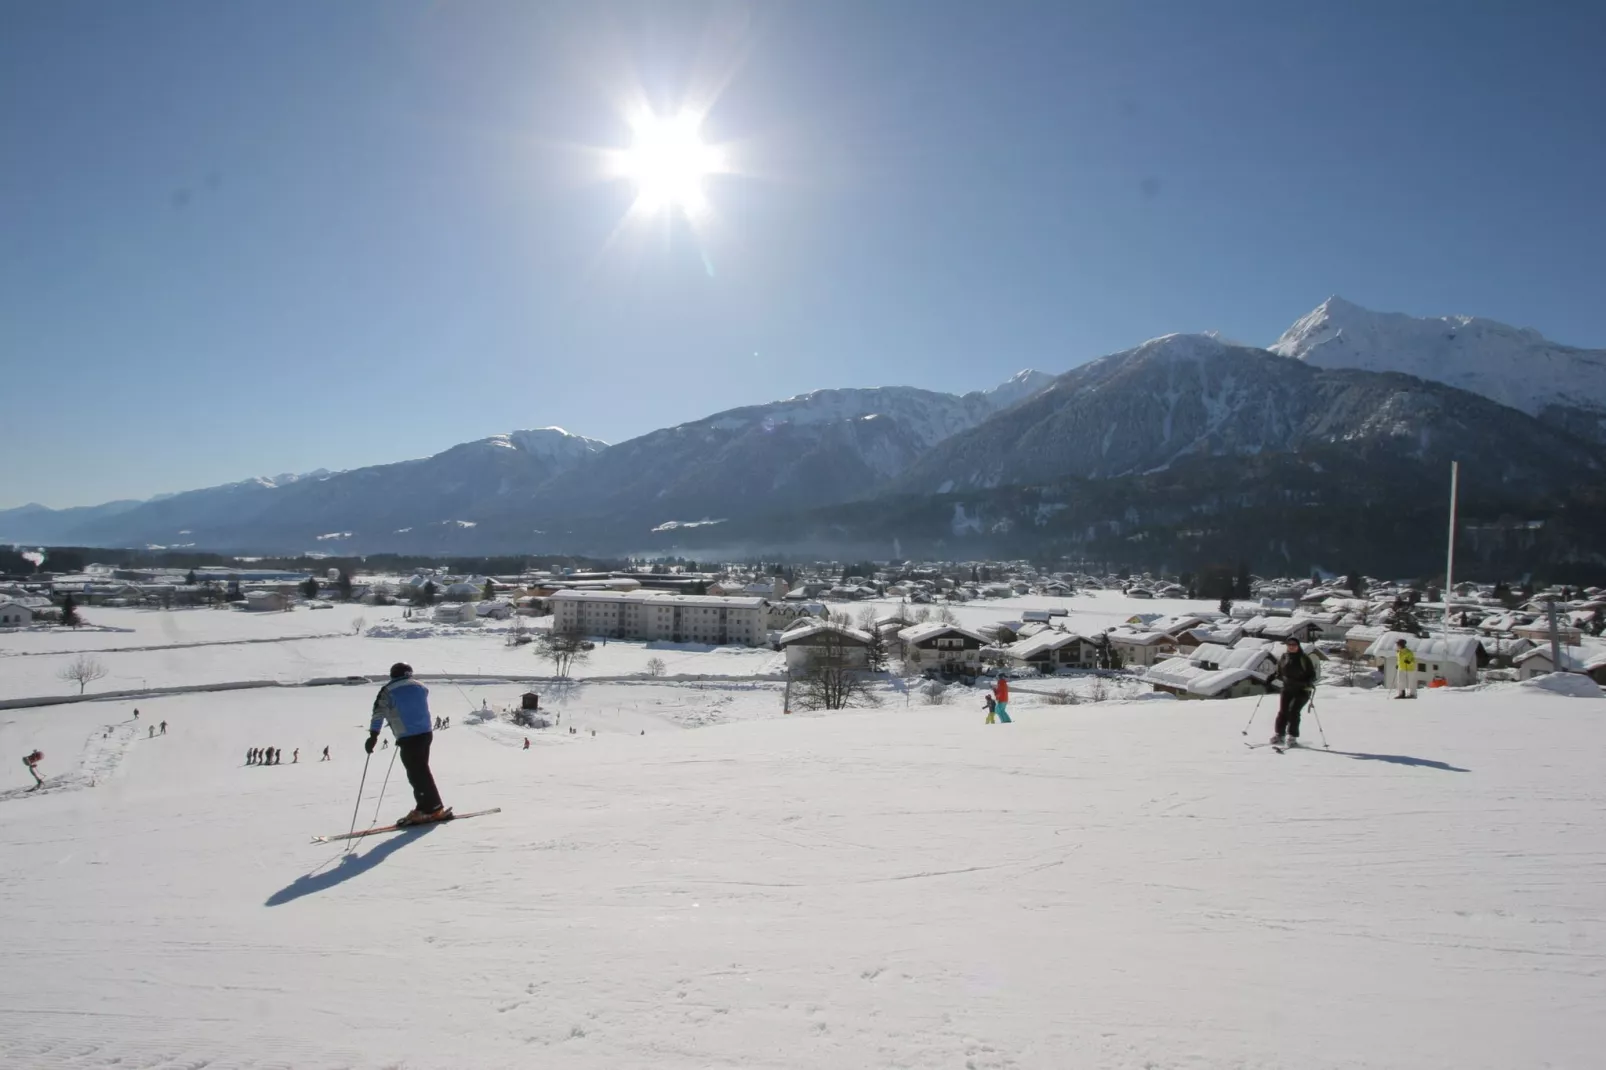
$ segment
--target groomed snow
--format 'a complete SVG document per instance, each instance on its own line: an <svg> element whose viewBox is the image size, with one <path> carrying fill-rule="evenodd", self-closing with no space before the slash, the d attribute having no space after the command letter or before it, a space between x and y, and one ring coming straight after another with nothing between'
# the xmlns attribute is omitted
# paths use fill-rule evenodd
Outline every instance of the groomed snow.
<svg viewBox="0 0 1606 1070"><path fill-rule="evenodd" d="M47 1070L64 1067L737 1067L1484 1068L1596 1066L1606 1011L1606 828L1600 820L1606 703L1522 687L1430 692L1407 704L1370 692L1323 691L1317 710L1334 752L1246 750L1240 734L1255 701L1051 706L1017 691L1013 725L986 726L971 702L785 717L763 680L705 690L648 682L582 685L563 699L564 727L525 735L506 722L471 724L471 707L512 701L519 687L434 687L434 703L455 725L437 736L434 766L448 801L465 810L501 805L500 815L361 842L351 854L307 840L350 824L369 687L178 696L143 701L137 729L126 702L0 712L0 752L44 748L50 790L20 796L27 774L14 759L0 770L0 894L8 968L0 973L0 1066ZM683 731L688 705L724 697L734 723ZM301 746L300 765L245 767L250 745ZM359 814L370 820L391 753L378 751ZM392 819L406 807L398 769L377 815ZM165 718L170 734L147 740L145 724ZM661 719L651 700L682 703ZM1267 705L1252 734L1270 731Z"/></svg>

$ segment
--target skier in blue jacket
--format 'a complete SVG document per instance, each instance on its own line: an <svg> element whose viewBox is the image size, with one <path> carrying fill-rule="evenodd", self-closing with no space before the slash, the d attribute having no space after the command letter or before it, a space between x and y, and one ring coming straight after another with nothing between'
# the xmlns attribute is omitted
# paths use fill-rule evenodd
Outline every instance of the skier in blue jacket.
<svg viewBox="0 0 1606 1070"><path fill-rule="evenodd" d="M429 766L429 755L433 734L433 721L428 707L427 688L413 679L411 666L399 662L391 667L389 680L380 690L374 704L369 736L364 745L365 752L372 754L383 723L388 722L395 738L400 757L414 794L415 808L395 823L399 825L419 824L448 819L452 816L450 809L443 806Z"/></svg>

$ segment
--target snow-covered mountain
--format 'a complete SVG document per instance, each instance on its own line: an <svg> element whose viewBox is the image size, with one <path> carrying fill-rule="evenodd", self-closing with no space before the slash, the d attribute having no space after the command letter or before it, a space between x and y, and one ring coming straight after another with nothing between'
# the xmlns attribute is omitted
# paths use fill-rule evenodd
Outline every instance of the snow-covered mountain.
<svg viewBox="0 0 1606 1070"><path fill-rule="evenodd" d="M647 527L764 509L816 505L863 496L899 474L935 445L975 425L1053 381L1041 372L1025 371L989 390L957 395L909 387L824 389L766 404L738 408L648 434L617 445L555 480L544 492L535 514L544 523L570 517L617 517Z"/></svg>
<svg viewBox="0 0 1606 1070"><path fill-rule="evenodd" d="M1524 412L1558 422L1575 432L1606 442L1606 351L1576 348L1552 343L1534 330L1469 316L1414 317L1403 313L1376 313L1334 296L1292 325L1269 350L1320 367L1400 372L1467 390Z"/></svg>
<svg viewBox="0 0 1606 1070"><path fill-rule="evenodd" d="M1576 438L1528 415L1467 392L1409 376L1344 369L1326 369L1204 335L1169 335L1094 361L1061 376L1052 386L1004 414L940 444L911 466L902 483L909 490L923 493L1047 482L1077 477L1109 478L1163 470L1181 459L1200 456L1249 456L1323 449L1364 465L1386 456L1409 464L1460 458L1474 478L1503 482L1522 479L1534 486L1602 466Z"/></svg>
<svg viewBox="0 0 1606 1070"><path fill-rule="evenodd" d="M473 526L475 516L498 508L499 499L526 506L537 488L608 445L555 427L503 433L453 447L431 457L344 471L254 479L154 498L145 502L60 511L29 507L0 513L0 539L95 545L192 545L209 547L336 551L360 538L363 546L383 545L386 537L416 533L408 543L449 548L451 537Z"/></svg>

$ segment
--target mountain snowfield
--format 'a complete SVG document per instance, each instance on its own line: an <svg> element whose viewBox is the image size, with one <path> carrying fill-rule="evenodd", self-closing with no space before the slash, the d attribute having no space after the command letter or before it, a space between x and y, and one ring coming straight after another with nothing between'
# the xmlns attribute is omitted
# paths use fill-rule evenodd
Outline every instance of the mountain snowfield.
<svg viewBox="0 0 1606 1070"><path fill-rule="evenodd" d="M450 804L502 813L341 846L308 842L352 823L371 687L179 695L119 701L0 711L0 752L44 749L47 789L30 794L19 762L0 766L0 898L9 968L0 972L0 1065L22 1068L620 1068L1040 1067L1355 1070L1596 1066L1606 1011L1606 790L1599 778L1606 704L1519 685L1431 692L1406 705L1374 692L1323 689L1304 739L1332 751L1247 750L1240 735L1257 702L1045 704L1042 684L1018 683L1014 725L984 726L978 691L949 706L910 705L894 690L883 709L782 717L771 692L749 691L721 708L732 723L686 731L719 692L642 678L629 709L601 709L592 685L543 689L579 732L524 732L471 711L513 702L523 686L431 683L433 707L456 722L435 740L433 767ZM375 752L356 817L391 819L408 806L393 749ZM362 639L347 668L362 672L406 652L424 671L440 640ZM234 646L173 652L227 674ZM281 745L286 765L246 767L246 748ZM1269 703L1254 716L1253 739L1269 733ZM152 651L153 675L186 671Z"/></svg>
<svg viewBox="0 0 1606 1070"><path fill-rule="evenodd" d="M1535 416L1557 415L1568 420L1576 431L1592 431L1592 437L1606 440L1606 350L1583 349L1551 343L1537 331L1470 316L1415 317L1401 313L1376 313L1334 296L1295 323L1269 349L1320 367L1399 372L1465 389Z"/></svg>

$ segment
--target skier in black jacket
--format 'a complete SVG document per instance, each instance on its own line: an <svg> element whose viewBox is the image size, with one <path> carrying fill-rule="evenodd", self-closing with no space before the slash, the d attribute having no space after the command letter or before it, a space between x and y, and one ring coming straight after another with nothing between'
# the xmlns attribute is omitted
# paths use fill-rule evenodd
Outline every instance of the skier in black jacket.
<svg viewBox="0 0 1606 1070"><path fill-rule="evenodd" d="M1279 710L1271 743L1275 746L1298 746L1301 711L1310 699L1316 682L1317 670L1313 660L1304 652L1298 639L1292 637L1287 640L1285 652L1278 660L1276 669L1267 683L1282 680Z"/></svg>

